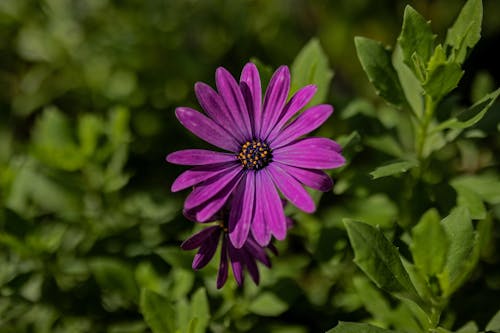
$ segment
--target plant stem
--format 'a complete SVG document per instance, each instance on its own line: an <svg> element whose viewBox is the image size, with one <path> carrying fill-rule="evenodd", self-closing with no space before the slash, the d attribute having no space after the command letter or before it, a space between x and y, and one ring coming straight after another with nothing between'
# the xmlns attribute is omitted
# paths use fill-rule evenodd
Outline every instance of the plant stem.
<svg viewBox="0 0 500 333"><path fill-rule="evenodd" d="M417 158L421 163L423 159L423 153L428 133L428 128L433 116L435 109L436 104L430 95L425 95L425 110L422 121L419 124L420 126L417 131Z"/></svg>

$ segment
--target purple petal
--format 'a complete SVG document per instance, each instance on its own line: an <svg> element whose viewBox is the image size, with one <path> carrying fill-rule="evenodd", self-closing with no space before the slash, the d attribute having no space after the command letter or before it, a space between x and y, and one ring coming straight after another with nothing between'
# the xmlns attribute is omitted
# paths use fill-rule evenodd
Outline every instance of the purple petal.
<svg viewBox="0 0 500 333"><path fill-rule="evenodd" d="M245 177L245 180L240 182L240 185L236 192L229 216L229 234L232 244L238 249L242 247L247 239L254 212L255 186L255 172L248 172Z"/></svg>
<svg viewBox="0 0 500 333"><path fill-rule="evenodd" d="M256 243L256 241L249 237L246 244L245 243L245 247L252 256L261 262L267 267L271 267L271 262L265 251L263 247Z"/></svg>
<svg viewBox="0 0 500 333"><path fill-rule="evenodd" d="M235 166L230 169L229 168L227 173L223 173L211 178L211 179L202 183L195 188L188 196L185 201L184 208L188 210L200 205L213 197L218 193L229 183L241 173L241 167Z"/></svg>
<svg viewBox="0 0 500 333"><path fill-rule="evenodd" d="M196 218L196 214L199 212L200 208L195 208L189 210L183 209L182 214L183 212L184 217L193 222L203 222L203 223L216 221L218 220L222 220L223 217L222 212L218 212L218 213L213 215L209 218L207 218L202 221Z"/></svg>
<svg viewBox="0 0 500 333"><path fill-rule="evenodd" d="M276 256L280 255L278 250L273 243L271 243L266 247Z"/></svg>
<svg viewBox="0 0 500 333"><path fill-rule="evenodd" d="M274 140L281 130L284 125L301 109L309 102L317 91L317 87L314 85L309 85L302 88L296 92L285 106L281 113L278 121L267 138L270 141Z"/></svg>
<svg viewBox="0 0 500 333"><path fill-rule="evenodd" d="M222 288L227 280L228 274L228 261L227 254L228 250L227 245L227 237L228 236L224 235L222 241L221 254L220 259L220 263L217 276L217 280L216 284L218 289Z"/></svg>
<svg viewBox="0 0 500 333"><path fill-rule="evenodd" d="M230 241L228 243L228 252L233 272L234 277L238 285L240 286L242 285L244 280L243 269L243 264L242 259L240 253L241 250L237 249L232 245Z"/></svg>
<svg viewBox="0 0 500 333"><path fill-rule="evenodd" d="M222 153L209 150L199 149L186 149L171 153L165 159L170 163L182 165L208 165L212 164L230 162L234 162L238 161L234 154Z"/></svg>
<svg viewBox="0 0 500 333"><path fill-rule="evenodd" d="M218 91L232 115L237 125L243 128L246 135L245 140L252 139L252 129L249 115L246 104L239 86L233 76L223 67L219 67L216 71L216 83Z"/></svg>
<svg viewBox="0 0 500 333"><path fill-rule="evenodd" d="M296 179L290 175L283 169L278 166L277 163L273 163L266 168L273 180L276 185L280 190L283 195L293 204L300 209L306 212L310 213L314 212L315 208L314 202L308 193Z"/></svg>
<svg viewBox="0 0 500 333"><path fill-rule="evenodd" d="M329 105L324 104L315 106L305 111L282 131L278 135L275 140L269 141L271 146L276 149L285 145L293 141L301 136L309 133L323 124L333 112L333 107Z"/></svg>
<svg viewBox="0 0 500 333"><path fill-rule="evenodd" d="M262 124L260 132L260 138L266 138L271 130L274 127L280 116L289 93L290 85L290 73L287 66L281 66L274 73L270 81L265 94L263 106L263 115Z"/></svg>
<svg viewBox="0 0 500 333"><path fill-rule="evenodd" d="M211 234L221 227L217 225L216 226L212 226L205 228L202 230L194 234L183 242L180 247L184 250L192 250L201 246L201 245Z"/></svg>
<svg viewBox="0 0 500 333"><path fill-rule="evenodd" d="M283 240L286 236L286 221L282 202L276 187L270 177L269 173L267 172L262 172L261 187L266 190L260 192L261 197L259 198L264 204L264 216L271 232L278 240ZM258 243L262 246L268 245L268 243Z"/></svg>
<svg viewBox="0 0 500 333"><path fill-rule="evenodd" d="M282 164L275 161L275 163L280 165L280 167L295 178L300 182L305 185L309 187L323 192L327 192L331 190L333 186L333 182L330 176L324 172L320 170L308 169L297 168L293 166L289 165Z"/></svg>
<svg viewBox="0 0 500 333"><path fill-rule="evenodd" d="M341 166L345 163L344 157L340 154L341 148L335 141L325 138L316 138L305 138L283 147L273 150L273 160L285 164L303 168L320 169L326 169L337 168Z"/></svg>
<svg viewBox="0 0 500 333"><path fill-rule="evenodd" d="M243 131L240 130L239 126L235 126L235 122L231 115L222 98L218 95L216 91L206 84L202 82L197 82L195 85L195 93L200 104L205 111L217 124L226 129L228 133L235 137L238 141L243 142L247 138L243 135Z"/></svg>
<svg viewBox="0 0 500 333"><path fill-rule="evenodd" d="M202 244L198 252L195 256L192 263L192 269L196 270L200 269L207 265L214 255L217 248L218 243L221 229L219 229L212 233L210 235Z"/></svg>
<svg viewBox="0 0 500 333"><path fill-rule="evenodd" d="M178 119L184 127L200 138L213 145L229 151L237 151L240 149L240 145L236 141L233 136L228 133L224 128L220 126L211 119L199 112L193 109L185 107L178 107L175 112Z"/></svg>
<svg viewBox="0 0 500 333"><path fill-rule="evenodd" d="M261 125L262 110L261 106L262 100L262 91L260 78L258 70L256 66L252 63L247 63L243 69L241 75L240 79L240 83L246 83L242 87L242 91L246 102L248 110L252 116L254 124L254 135L258 135Z"/></svg>
<svg viewBox="0 0 500 333"><path fill-rule="evenodd" d="M264 246L269 243L271 239L271 235L270 224L267 204L264 199L264 192L270 190L264 186L262 179L265 175L263 172L256 172L256 183L255 208L254 219L252 223L251 228L252 234L255 239L260 246Z"/></svg>
<svg viewBox="0 0 500 333"><path fill-rule="evenodd" d="M171 192L176 192L190 187L204 181L208 180L213 177L224 172L227 172L234 164L225 163L223 164L218 164L203 166L198 166L184 172L178 176L174 182L171 187Z"/></svg>
<svg viewBox="0 0 500 333"><path fill-rule="evenodd" d="M241 253L244 263L248 270L252 279L255 283L257 285L258 285L260 280L259 271L255 261L251 254L244 247L241 252Z"/></svg>
<svg viewBox="0 0 500 333"><path fill-rule="evenodd" d="M218 193L209 201L203 205L197 207L196 217L196 221L201 222L209 222L214 220L214 216L217 216L224 205L240 181L243 176L243 172L236 177L229 183Z"/></svg>

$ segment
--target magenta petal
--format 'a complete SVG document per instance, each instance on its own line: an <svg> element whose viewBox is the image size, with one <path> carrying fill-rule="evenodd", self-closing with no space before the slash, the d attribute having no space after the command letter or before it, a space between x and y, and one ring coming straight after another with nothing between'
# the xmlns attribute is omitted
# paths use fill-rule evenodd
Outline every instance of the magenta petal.
<svg viewBox="0 0 500 333"><path fill-rule="evenodd" d="M234 162L238 161L234 154L222 153L209 150L199 149L186 149L171 153L165 159L170 163L182 165L208 165L212 164L230 162Z"/></svg>
<svg viewBox="0 0 500 333"><path fill-rule="evenodd" d="M255 172L248 172L245 177L245 180L240 182L240 185L236 192L231 208L229 216L229 234L232 244L238 249L242 247L247 239L254 213L255 185Z"/></svg>
<svg viewBox="0 0 500 333"><path fill-rule="evenodd" d="M213 221L214 215L218 213L227 201L229 197L232 193L240 181L243 176L242 172L230 182L218 193L208 202L198 207L195 215L198 222L208 222Z"/></svg>
<svg viewBox="0 0 500 333"><path fill-rule="evenodd" d="M275 140L269 142L273 149L276 149L285 145L293 141L303 135L307 134L316 129L326 121L333 112L333 107L329 105L324 104L315 106L305 111L283 130L278 135Z"/></svg>
<svg viewBox="0 0 500 333"><path fill-rule="evenodd" d="M258 285L260 281L260 277L258 268L256 263L251 253L245 248L243 248L241 252L242 257L246 267L248 270L252 279L255 283L257 285Z"/></svg>
<svg viewBox="0 0 500 333"><path fill-rule="evenodd" d="M229 171L226 173L220 174L214 177L209 180L202 183L195 188L188 196L185 201L184 208L188 210L193 208L202 204L213 197L217 194L229 183L236 177L241 173L241 167L237 166L227 170Z"/></svg>
<svg viewBox="0 0 500 333"><path fill-rule="evenodd" d="M271 238L271 234L270 225L269 221L271 218L268 211L268 205L265 201L264 197L269 189L265 187L262 178L266 175L262 172L257 172L255 176L256 176L256 182L255 209L254 218L251 227L252 234L255 239L260 246L265 246L270 242Z"/></svg>
<svg viewBox="0 0 500 333"><path fill-rule="evenodd" d="M345 161L344 157L340 154L341 148L335 141L325 138L304 138L286 146L273 150L273 160L285 164L303 168L320 169L326 169L337 168L343 165Z"/></svg>
<svg viewBox="0 0 500 333"><path fill-rule="evenodd" d="M219 228L221 227L219 226L210 226L198 232L187 239L181 244L181 248L184 250L192 250L201 246L204 241L214 232Z"/></svg>
<svg viewBox="0 0 500 333"><path fill-rule="evenodd" d="M230 135L227 131L212 120L201 113L193 109L185 107L178 107L175 112L178 119L184 127L200 138L213 145L229 151L238 151L240 147L232 135Z"/></svg>
<svg viewBox="0 0 500 333"><path fill-rule="evenodd" d="M210 234L208 238L202 244L198 252L195 256L192 263L192 269L196 270L200 269L207 265L214 255L217 248L218 243L221 229L219 227L218 232L216 231Z"/></svg>
<svg viewBox="0 0 500 333"><path fill-rule="evenodd" d="M309 102L317 91L317 87L314 85L309 85L302 88L295 93L285 106L281 113L278 121L271 131L268 137L267 136L268 141L274 140L281 130L284 125L299 111Z"/></svg>
<svg viewBox="0 0 500 333"><path fill-rule="evenodd" d="M198 166L184 172L176 178L174 182L171 187L171 192L176 192L190 187L204 181L208 180L213 177L224 172L227 172L230 167L235 165L234 164L226 163L224 164L219 164L204 166Z"/></svg>
<svg viewBox="0 0 500 333"><path fill-rule="evenodd" d="M267 190L261 192L262 197L260 199L264 204L264 216L271 232L278 240L283 240L286 236L287 229L286 226L286 219L282 202L278 192L268 172L262 172L262 177L261 179L262 187ZM259 243L262 247L269 244Z"/></svg>
<svg viewBox="0 0 500 333"><path fill-rule="evenodd" d="M227 280L228 274L228 261L227 254L228 250L227 245L227 237L228 236L224 235L222 241L221 252L219 270L218 268L217 280L216 284L218 289L222 288Z"/></svg>
<svg viewBox="0 0 500 333"><path fill-rule="evenodd" d="M223 67L219 67L216 71L216 83L218 91L225 103L228 109L232 114L233 118L236 122L236 124L242 127L246 135L245 140L248 140L252 138L252 129L249 115L245 101L241 92L240 87L232 75Z"/></svg>
<svg viewBox="0 0 500 333"><path fill-rule="evenodd" d="M240 83L245 83L245 88L242 87L242 91L246 101L248 110L252 116L254 126L254 135L257 136L261 126L262 110L261 106L262 100L262 91L260 78L258 70L256 66L252 63L247 63L243 69L241 75L240 79Z"/></svg>
<svg viewBox="0 0 500 333"><path fill-rule="evenodd" d="M277 163L273 163L266 168L269 172L274 182L284 196L293 204L300 209L306 212L311 213L315 211L315 206L314 202L311 197L298 181L290 175L283 169L278 166Z"/></svg>
<svg viewBox="0 0 500 333"><path fill-rule="evenodd" d="M243 270L244 265L240 254L241 249L237 249L231 244L230 240L228 243L228 252L235 280L240 287L243 283L244 279Z"/></svg>
<svg viewBox="0 0 500 333"><path fill-rule="evenodd" d="M295 178L300 182L305 185L309 187L323 192L327 192L331 190L333 186L333 182L330 176L324 172L320 170L308 169L297 168L293 166L289 165L282 164L278 162L274 162L281 165L279 166Z"/></svg>
<svg viewBox="0 0 500 333"><path fill-rule="evenodd" d="M271 267L271 262L265 251L264 247L263 247L256 243L257 242L250 238L246 242L245 247L253 257L263 263L266 267Z"/></svg>
<svg viewBox="0 0 500 333"><path fill-rule="evenodd" d="M238 141L243 142L246 138L238 126L235 126L235 122L225 104L222 98L218 95L216 91L206 84L202 82L197 82L195 85L195 93L200 104L205 111L217 124L226 129L228 133L235 137Z"/></svg>
<svg viewBox="0 0 500 333"><path fill-rule="evenodd" d="M263 113L262 126L260 130L260 138L266 138L271 130L274 127L280 116L286 101L290 88L290 73L287 66L280 66L275 72L272 77L266 90L263 105Z"/></svg>

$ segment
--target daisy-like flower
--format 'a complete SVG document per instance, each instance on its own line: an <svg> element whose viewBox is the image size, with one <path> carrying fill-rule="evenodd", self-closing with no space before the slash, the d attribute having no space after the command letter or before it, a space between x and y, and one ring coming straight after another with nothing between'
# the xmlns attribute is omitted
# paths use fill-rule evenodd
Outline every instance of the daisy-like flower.
<svg viewBox="0 0 500 333"><path fill-rule="evenodd" d="M238 285L241 286L244 280L244 269L248 270L253 281L258 285L260 277L259 271L257 265L257 260L269 268L271 267L271 263L266 251L267 248L277 255L277 250L271 243L266 247L259 246L252 236L249 236L243 246L239 248L234 247L228 238L226 222L220 214L211 218L210 221L217 221L218 223L208 227L191 236L181 244L181 249L188 250L199 249L193 260L192 264L193 270L199 270L208 264L213 257L217 249L220 240L222 237L222 242L220 254L220 261L216 284L218 289L222 288L227 281L228 273L228 261L230 262L233 272L234 277ZM186 216L191 219L195 217L194 216ZM288 225L292 221L288 219Z"/></svg>
<svg viewBox="0 0 500 333"><path fill-rule="evenodd" d="M261 80L255 64L248 63L242 71L239 84L226 69L219 67L216 72L217 93L208 85L199 82L195 84L196 96L206 115L187 107L176 108L176 115L181 124L198 137L226 152L222 152L200 149L187 149L168 154L167 161L175 164L195 166L181 174L172 184L173 192L193 187L184 204L185 210L195 212L196 220L202 222L207 221L230 200L230 210L228 230L230 240L235 249L244 247L250 234L260 246L268 245L272 236L281 241L286 235L286 220L279 192L294 205L305 212L314 212L315 203L302 185L321 191L329 191L333 184L331 178L321 170L341 167L345 161L341 154L341 146L331 139L317 137L301 138L318 127L334 112L332 106L324 104L311 107L293 118L311 99L316 91L315 85L308 85L299 90L287 101L290 88L290 75L288 67L280 66L273 75L262 100Z"/></svg>

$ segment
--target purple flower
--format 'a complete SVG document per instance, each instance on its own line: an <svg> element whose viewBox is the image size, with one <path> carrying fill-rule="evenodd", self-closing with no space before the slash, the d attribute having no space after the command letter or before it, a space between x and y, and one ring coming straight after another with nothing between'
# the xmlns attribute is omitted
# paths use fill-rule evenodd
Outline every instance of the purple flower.
<svg viewBox="0 0 500 333"><path fill-rule="evenodd" d="M202 268L208 264L213 257L217 249L220 239L222 238L220 262L217 278L217 288L220 289L226 282L228 275L228 259L231 264L235 281L241 286L244 280L244 269L246 268L255 283L259 285L259 271L257 265L258 260L270 269L271 263L264 247L259 246L252 236L249 236L241 248L234 247L228 239L227 229L222 222L215 225L210 226L193 235L181 244L181 249L188 250L199 249L193 260L192 265L193 269L197 270ZM277 252L273 245L269 244L267 247L277 255Z"/></svg>
<svg viewBox="0 0 500 333"><path fill-rule="evenodd" d="M262 101L261 81L256 66L249 62L243 69L239 84L227 70L221 67L216 70L216 82L218 93L206 84L199 82L195 84L195 93L206 115L187 107L176 108L176 116L185 127L203 140L226 151L222 152L199 149L187 149L168 154L167 161L177 164L195 166L181 174L172 185L172 191L179 191L191 187L195 187L185 200L184 209L195 213L197 221L206 222L229 201L230 209L228 232L232 247L239 249L245 247L247 239L253 239L261 246L267 245L273 236L281 241L286 235L286 220L279 193L298 208L306 212L314 212L315 203L302 185L322 191L329 191L333 184L331 178L321 170L341 167L345 161L341 154L341 146L331 139L317 137L307 138L301 137L321 126L333 112L333 107L325 104L314 106L294 117L311 99L317 90L313 84L299 90L287 101L290 88L290 74L287 66L282 66L273 74Z"/></svg>

